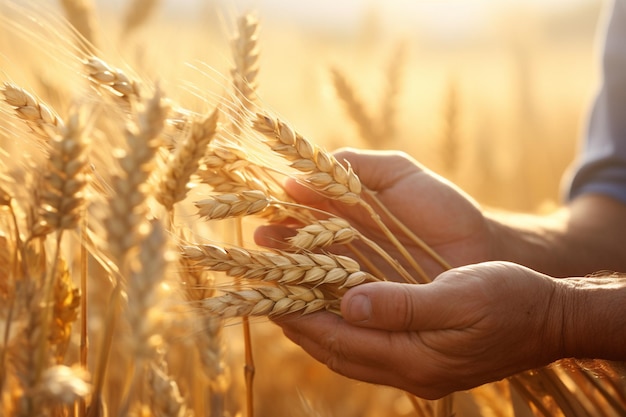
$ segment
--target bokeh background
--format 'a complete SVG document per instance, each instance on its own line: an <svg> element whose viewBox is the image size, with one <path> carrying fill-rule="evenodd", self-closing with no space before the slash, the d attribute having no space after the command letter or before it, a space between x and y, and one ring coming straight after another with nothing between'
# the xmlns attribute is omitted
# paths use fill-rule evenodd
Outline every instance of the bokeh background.
<svg viewBox="0 0 626 417"><path fill-rule="evenodd" d="M226 82L218 74L227 74L231 64L228 48L236 15L255 10L261 22L259 90L261 100L312 140L331 149L343 146L398 149L408 152L425 165L456 182L483 204L518 210L548 210L561 200L562 176L572 162L599 79L599 44L603 15L608 4L598 0L511 1L473 0L417 1L319 1L315 2L265 1L161 1L147 21L123 39L124 55L146 69L157 68L162 79L185 79L214 91ZM394 104L388 131L366 138L349 116L334 84L333 69L345 78L373 124L383 125L385 102ZM126 6L126 2L100 2L98 6L111 28ZM205 63L216 72L203 79L188 63ZM118 32L110 30L113 40Z"/></svg>

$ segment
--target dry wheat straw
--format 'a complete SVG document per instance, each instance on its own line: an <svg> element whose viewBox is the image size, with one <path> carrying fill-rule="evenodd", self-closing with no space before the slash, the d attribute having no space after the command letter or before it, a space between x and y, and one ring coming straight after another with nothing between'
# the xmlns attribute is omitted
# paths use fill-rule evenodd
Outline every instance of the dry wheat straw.
<svg viewBox="0 0 626 417"><path fill-rule="evenodd" d="M449 175L454 175L458 171L459 165L459 160L460 152L462 148L459 136L459 95L457 85L453 79L448 82L443 112L444 114L444 120L443 133L441 141L441 156L445 172Z"/></svg>
<svg viewBox="0 0 626 417"><path fill-rule="evenodd" d="M174 154L167 163L166 171L161 179L156 197L159 202L165 206L169 212L173 209L174 204L184 199L189 189L188 184L192 175L198 170L200 160L206 152L207 146L214 137L216 132L219 112L216 108L211 114L199 121L192 121L189 134L176 150Z"/></svg>
<svg viewBox="0 0 626 417"><path fill-rule="evenodd" d="M11 83L5 82L1 90L4 96L5 102L14 108L16 115L21 119L42 139L46 141L60 134L63 128L63 122L59 116L44 103L37 99L31 94L23 89Z"/></svg>

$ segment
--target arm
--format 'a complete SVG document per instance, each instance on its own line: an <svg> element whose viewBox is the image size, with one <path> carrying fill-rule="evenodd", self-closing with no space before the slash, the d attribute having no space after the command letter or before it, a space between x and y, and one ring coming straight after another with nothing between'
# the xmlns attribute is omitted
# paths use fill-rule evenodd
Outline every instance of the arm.
<svg viewBox="0 0 626 417"><path fill-rule="evenodd" d="M540 216L499 213L486 213L491 238L491 259L506 260L522 264L553 276L582 276L601 270L626 271L626 246L623 242L626 232L626 205L612 198L598 194L583 194L575 199L567 206L550 215Z"/></svg>

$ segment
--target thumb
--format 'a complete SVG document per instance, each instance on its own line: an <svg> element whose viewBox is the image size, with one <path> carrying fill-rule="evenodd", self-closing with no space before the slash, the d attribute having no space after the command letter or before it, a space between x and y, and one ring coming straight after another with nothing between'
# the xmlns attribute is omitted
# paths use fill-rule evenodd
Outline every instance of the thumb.
<svg viewBox="0 0 626 417"><path fill-rule="evenodd" d="M392 331L443 329L453 325L455 297L450 295L450 290L455 291L453 287L435 281L431 283L418 285L402 283L382 282L363 284L351 289L343 296L341 304L341 312L345 321L357 326Z"/></svg>

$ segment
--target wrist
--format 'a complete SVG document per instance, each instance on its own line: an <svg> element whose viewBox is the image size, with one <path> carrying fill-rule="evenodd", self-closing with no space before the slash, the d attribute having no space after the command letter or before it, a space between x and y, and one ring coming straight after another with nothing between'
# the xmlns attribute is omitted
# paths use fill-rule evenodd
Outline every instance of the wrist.
<svg viewBox="0 0 626 417"><path fill-rule="evenodd" d="M626 360L626 315L623 310L626 303L626 277L606 276L604 277L570 278L557 280L560 304L554 307L560 310L562 321L562 329L557 330L556 338L561 340L555 344L561 349L558 356L562 358L599 359L622 361Z"/></svg>

